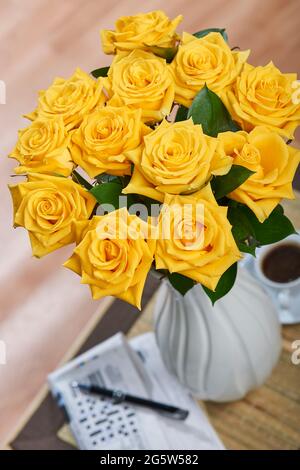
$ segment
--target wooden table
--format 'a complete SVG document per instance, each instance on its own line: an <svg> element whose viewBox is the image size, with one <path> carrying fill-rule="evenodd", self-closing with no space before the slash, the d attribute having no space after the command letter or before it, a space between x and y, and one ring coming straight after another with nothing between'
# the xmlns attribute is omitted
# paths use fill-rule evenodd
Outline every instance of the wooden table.
<svg viewBox="0 0 300 470"><path fill-rule="evenodd" d="M280 359L271 376L264 385L257 390L250 393L242 400L226 404L218 404L209 402L199 403L206 411L213 425L228 449L300 449L300 365L295 365L291 363L292 345L293 341L300 338L300 324L283 327L283 349ZM108 299L106 304L101 307L65 356L63 362L65 362L74 356L101 319L112 305L112 299ZM139 318L130 329L128 334L129 338L153 329L152 316L155 294L153 294ZM34 414L47 395L47 388L45 385L33 401L8 441L7 448ZM285 211L292 219L296 227L300 229L300 198L298 193L296 201L291 201L285 204ZM123 310L123 317L127 315Z"/></svg>

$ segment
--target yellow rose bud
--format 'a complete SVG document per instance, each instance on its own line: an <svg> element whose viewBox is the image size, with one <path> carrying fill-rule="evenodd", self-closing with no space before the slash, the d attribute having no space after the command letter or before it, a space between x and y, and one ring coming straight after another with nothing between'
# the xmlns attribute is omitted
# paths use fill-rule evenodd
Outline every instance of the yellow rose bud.
<svg viewBox="0 0 300 470"><path fill-rule="evenodd" d="M222 149L217 149L218 142L216 138L210 137L204 134L200 125L194 125L192 119L171 124L164 120L152 133L144 137L144 149L140 148L128 153L128 156L135 165L133 175L129 184L122 192L126 193L135 193L144 195L163 202L165 193L176 194L197 192L210 179L213 174L225 174L230 170L232 163L232 158L227 156Z"/></svg>
<svg viewBox="0 0 300 470"><path fill-rule="evenodd" d="M263 125L287 138L292 138L296 128L300 123L300 104L299 100L293 100L293 95L295 91L294 85L297 79L297 74L284 74L270 62L268 65L256 67L246 64L241 74L232 88L222 95L223 101L233 118L240 124L242 128L248 132L256 126Z"/></svg>
<svg viewBox="0 0 300 470"><path fill-rule="evenodd" d="M139 50L135 50L126 57L116 56L109 70L108 77L106 83L110 97L109 104L113 106L127 106L133 109L142 108L142 119L146 122L153 122L162 120L165 116L169 114L174 100L174 85L173 80L165 60L156 56L151 53Z"/></svg>
<svg viewBox="0 0 300 470"><path fill-rule="evenodd" d="M158 10L147 13L142 13L132 16L127 16L121 17L115 22L115 31L107 30L102 30L100 33L102 42L103 50L106 54L114 54L120 51L130 51L134 49L146 49L146 45L150 46L154 45L162 47L172 47L176 41L177 37L175 31L178 25L182 20L182 15L177 16L174 20L170 20L162 11Z"/></svg>
<svg viewBox="0 0 300 470"><path fill-rule="evenodd" d="M241 186L227 196L246 205L253 211L260 222L263 222L280 202L282 198L294 199L292 184L294 176L300 161L300 151L286 144L282 138L275 132L269 130L268 128L260 126L256 128L248 134L242 131L236 133L230 132L226 132L219 135L220 142L223 146L225 153L233 158L233 164L244 166L254 172Z"/></svg>
<svg viewBox="0 0 300 470"><path fill-rule="evenodd" d="M131 163L126 154L127 151L135 149L141 146L143 136L151 130L141 122L141 109L134 110L125 107L117 108L107 106L87 116L81 125L72 135L71 155L75 163L83 168L91 178L105 172L115 175L127 175L131 174Z"/></svg>
<svg viewBox="0 0 300 470"><path fill-rule="evenodd" d="M73 169L73 165L68 147L70 138L64 126L62 116L50 119L44 118L36 119L31 125L26 128L19 131L18 136L18 141L14 149L9 156L17 160L21 164L13 170L18 174L30 172L41 173L57 173L68 177Z"/></svg>
<svg viewBox="0 0 300 470"><path fill-rule="evenodd" d="M81 282L90 286L93 299L98 299L104 296L113 295L134 305L141 309L141 298L146 278L152 263L156 240L148 238L150 226L136 215L129 215L127 209L123 208L103 216L96 216L90 221L86 223L80 223L77 231L82 237L70 258L64 265L81 276Z"/></svg>
<svg viewBox="0 0 300 470"><path fill-rule="evenodd" d="M65 125L68 131L80 125L85 115L96 108L104 105L106 98L103 87L104 83L103 77L97 80L93 79L87 74L78 68L72 76L68 79L56 78L52 84L47 90L43 90L39 92L38 106L34 112L25 116L33 121L38 117L53 118L51 117L62 116Z"/></svg>
<svg viewBox="0 0 300 470"><path fill-rule="evenodd" d="M32 248L33 255L37 257L41 257L67 244L74 242L75 236L72 226L72 222L88 219L92 212L96 202L93 196L80 185L67 178L36 174L28 174L28 181L9 186L13 200L14 210L14 227L21 226L28 230Z"/></svg>
<svg viewBox="0 0 300 470"><path fill-rule="evenodd" d="M219 94L233 83L241 71L250 51L232 51L221 35L215 31L201 38L197 38L188 33L183 33L182 42L174 59L169 66L175 81L175 100L179 103L189 107L194 97L203 87L206 84L208 88L217 94Z"/></svg>
<svg viewBox="0 0 300 470"><path fill-rule="evenodd" d="M168 269L171 273L176 272L190 278L212 290L215 289L222 274L233 264L241 258L241 256L231 232L231 226L227 218L227 207L218 206L209 184L200 191L190 196L180 196L166 195L163 207L159 217L159 235L155 253L156 269Z"/></svg>

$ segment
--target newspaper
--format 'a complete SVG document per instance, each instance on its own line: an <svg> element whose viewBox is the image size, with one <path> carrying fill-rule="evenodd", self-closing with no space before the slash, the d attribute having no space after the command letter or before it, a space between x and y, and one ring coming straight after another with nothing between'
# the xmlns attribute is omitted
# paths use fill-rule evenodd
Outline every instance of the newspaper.
<svg viewBox="0 0 300 470"><path fill-rule="evenodd" d="M145 449L150 450L179 450L224 449L223 445L210 424L205 414L188 392L165 367L160 356L153 333L149 333L136 337L129 343L122 333L118 333L51 374L48 378L51 390L59 405L64 408L69 421L69 426L80 449L127 450ZM104 387L121 390L136 395L156 400L189 410L189 417L184 421L178 421L149 409L124 403L116 404L109 399L87 394L71 386L74 381L95 384Z"/></svg>

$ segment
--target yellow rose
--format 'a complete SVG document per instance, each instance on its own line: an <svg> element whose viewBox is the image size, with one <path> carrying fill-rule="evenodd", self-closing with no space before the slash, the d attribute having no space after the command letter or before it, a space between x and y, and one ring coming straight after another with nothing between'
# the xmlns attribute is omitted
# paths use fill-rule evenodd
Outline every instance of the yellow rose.
<svg viewBox="0 0 300 470"><path fill-rule="evenodd" d="M144 147L128 152L128 156L135 165L133 175L129 184L122 192L126 193L135 193L144 195L163 202L165 193L176 194L197 192L214 174L222 175L227 173L230 169L232 164L232 158L227 156L217 148L218 143L217 139L204 134L200 125L194 125L192 119L171 124L164 120L152 133L144 137Z"/></svg>
<svg viewBox="0 0 300 470"><path fill-rule="evenodd" d="M64 125L62 117L56 117L51 119L44 118L36 119L31 125L24 129L19 131L18 136L18 141L13 151L11 152L10 157L18 160L21 165L15 168L15 173L20 174L29 172L42 173L57 173L65 176L69 176L73 169L73 165L68 147L70 139Z"/></svg>
<svg viewBox="0 0 300 470"><path fill-rule="evenodd" d="M107 106L87 116L81 125L72 135L71 155L75 163L83 168L91 178L105 172L115 175L127 175L131 174L131 161L125 156L126 151L138 148L142 143L143 135L152 130L144 125L141 120L141 109L117 108Z"/></svg>
<svg viewBox="0 0 300 470"><path fill-rule="evenodd" d="M92 79L88 74L77 68L74 74L69 79L56 78L52 84L47 90L43 90L39 92L38 106L34 112L25 116L33 121L38 117L53 118L51 117L62 116L65 125L68 130L75 128L81 123L85 115L91 112L97 107L104 105L106 98L103 87L104 83L103 77L97 80Z"/></svg>
<svg viewBox="0 0 300 470"><path fill-rule="evenodd" d="M117 297L141 308L141 298L146 278L152 264L155 245L155 239L148 239L149 225L135 215L129 215L127 209L123 208L103 216L96 216L89 222L76 224L78 244L72 256L64 265L81 276L81 282L89 285L94 299L98 299L104 296L112 295Z"/></svg>
<svg viewBox="0 0 300 470"><path fill-rule="evenodd" d="M33 255L37 257L41 257L63 246L73 242L76 238L72 229L72 223L79 220L88 219L91 214L96 203L94 197L81 186L75 183L70 179L45 175L35 174L28 174L28 181L9 186L13 200L14 210L14 227L21 226L28 230L32 248Z"/></svg>
<svg viewBox="0 0 300 470"><path fill-rule="evenodd" d="M232 157L234 164L246 167L254 172L241 186L227 196L246 205L253 211L260 222L264 221L278 204L282 198L294 199L292 182L300 160L300 151L286 144L282 138L275 132L269 130L268 128L260 126L256 128L248 134L242 131L234 133L232 132L226 132L219 135L219 139L222 144L226 154Z"/></svg>
<svg viewBox="0 0 300 470"><path fill-rule="evenodd" d="M292 138L295 129L300 123L300 104L293 103L294 84L297 78L297 74L283 74L270 61L269 65L256 67L246 64L241 74L233 88L222 95L223 101L233 118L240 124L242 128L248 132L256 126L262 125L267 126L271 129L288 138Z"/></svg>
<svg viewBox="0 0 300 470"><path fill-rule="evenodd" d="M194 97L203 87L206 83L207 87L218 95L234 82L241 71L250 51L232 51L221 35L215 31L201 38L197 38L192 35L187 33L183 33L182 41L175 58L169 66L175 81L175 100L186 107L190 106Z"/></svg>
<svg viewBox="0 0 300 470"><path fill-rule="evenodd" d="M231 232L231 226L227 218L227 207L218 206L209 184L200 191L190 196L176 196L166 195L163 207L159 217L159 235L155 253L156 269L164 269L181 274L198 282L214 291L221 276L229 267L241 258L241 256Z"/></svg>
<svg viewBox="0 0 300 470"><path fill-rule="evenodd" d="M145 122L159 121L169 114L174 100L174 83L165 60L156 56L151 53L139 50L134 50L126 57L116 56L110 68L106 82L109 94L111 97L109 104L113 106L127 106L134 109L142 108L142 117Z"/></svg>
<svg viewBox="0 0 300 470"><path fill-rule="evenodd" d="M105 30L100 31L103 49L106 54L114 54L119 51L130 51L134 49L146 49L146 46L156 45L162 47L172 47L178 38L175 32L178 25L182 20L182 15L177 16L174 20L170 20L162 11L158 10L147 13L142 13L132 16L127 16L121 17L115 22L115 31Z"/></svg>

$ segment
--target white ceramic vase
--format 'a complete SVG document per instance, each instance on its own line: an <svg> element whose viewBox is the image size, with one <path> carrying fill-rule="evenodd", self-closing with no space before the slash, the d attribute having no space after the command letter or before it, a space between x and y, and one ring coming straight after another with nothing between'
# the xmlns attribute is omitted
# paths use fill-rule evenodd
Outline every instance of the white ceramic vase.
<svg viewBox="0 0 300 470"><path fill-rule="evenodd" d="M158 345L167 368L177 376L181 383L188 387L197 398L222 402L240 399L249 391L261 385L267 379L278 360L281 349L281 334L279 322L273 305L257 282L244 268L239 267L237 279L233 289L224 297L216 302L214 308L199 284L182 296L174 289L168 281L163 281L158 291L154 309L156 338Z"/></svg>

